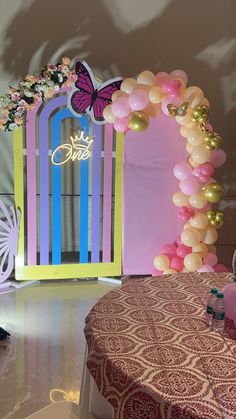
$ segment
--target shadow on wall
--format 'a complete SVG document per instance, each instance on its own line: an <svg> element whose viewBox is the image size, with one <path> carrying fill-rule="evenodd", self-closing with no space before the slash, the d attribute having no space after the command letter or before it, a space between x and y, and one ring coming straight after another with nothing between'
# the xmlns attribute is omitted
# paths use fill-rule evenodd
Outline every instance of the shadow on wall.
<svg viewBox="0 0 236 419"><path fill-rule="evenodd" d="M55 61L63 55L84 58L104 79L113 75L131 76L146 68L156 71L170 71L176 68L182 68L190 75L190 84L199 86L204 90L212 105L211 116L215 129L221 133L225 141L223 146L228 155L227 165L217 172L217 178L223 182L228 196L236 196L236 154L235 150L236 128L235 120L236 86L236 27L235 22L236 0L205 0L191 1L187 0L169 1L162 13L157 15L158 7L154 10L155 16L146 25L125 33L120 29L121 17L114 0L108 6L114 10L111 15L103 1L85 0L68 0L64 3L57 0L32 0L31 4L19 12L10 23L5 33L5 49L1 58L5 70L16 79L30 71L37 72L39 67L50 60ZM135 2L124 4L131 15L138 15L138 1L136 10L131 9ZM115 24L112 16L116 16Z"/></svg>

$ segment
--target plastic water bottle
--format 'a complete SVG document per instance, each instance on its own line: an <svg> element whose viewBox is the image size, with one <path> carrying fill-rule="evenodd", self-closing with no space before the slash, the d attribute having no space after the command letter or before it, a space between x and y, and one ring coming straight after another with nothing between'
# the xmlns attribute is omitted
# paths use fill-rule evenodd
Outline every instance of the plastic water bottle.
<svg viewBox="0 0 236 419"><path fill-rule="evenodd" d="M217 288L212 288L210 291L210 293L207 301L206 316L206 321L207 325L211 326L212 322L213 310L214 304L215 306L217 292L218 292Z"/></svg>
<svg viewBox="0 0 236 419"><path fill-rule="evenodd" d="M212 325L212 329L216 331L222 331L224 330L225 316L224 294L220 292L218 294L217 292L217 297L213 311Z"/></svg>

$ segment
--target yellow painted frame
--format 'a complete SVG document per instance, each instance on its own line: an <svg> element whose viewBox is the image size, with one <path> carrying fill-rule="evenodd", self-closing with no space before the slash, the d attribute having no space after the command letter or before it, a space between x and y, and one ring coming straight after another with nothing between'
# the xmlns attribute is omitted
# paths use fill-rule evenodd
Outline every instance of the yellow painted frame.
<svg viewBox="0 0 236 419"><path fill-rule="evenodd" d="M14 133L14 183L15 205L20 208L22 215L19 234L18 255L15 264L15 276L17 280L33 280L38 279L42 280L53 279L60 279L86 277L111 276L117 276L121 275L122 259L122 205L123 183L123 167L122 169L124 146L124 135L121 133L116 133L116 157L115 180L115 197L114 220L114 262L108 263L93 263L50 265L42 265L26 266L24 263L25 254L24 231L24 179L23 134L23 128L18 128Z"/></svg>

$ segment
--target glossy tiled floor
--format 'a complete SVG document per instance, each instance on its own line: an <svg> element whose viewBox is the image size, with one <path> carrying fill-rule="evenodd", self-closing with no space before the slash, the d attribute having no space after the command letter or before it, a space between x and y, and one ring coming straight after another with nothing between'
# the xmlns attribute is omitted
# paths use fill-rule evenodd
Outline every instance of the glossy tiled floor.
<svg viewBox="0 0 236 419"><path fill-rule="evenodd" d="M95 281L82 281L84 282L43 283L9 293L0 295L0 325L8 330L12 335L11 343L6 350L0 345L0 419L22 419L50 403L50 393L54 388L68 392L79 392L82 371L84 350L85 345L83 331L85 316L100 297L112 289L114 285L102 283ZM57 391L53 393L54 400L63 400L63 394Z"/></svg>

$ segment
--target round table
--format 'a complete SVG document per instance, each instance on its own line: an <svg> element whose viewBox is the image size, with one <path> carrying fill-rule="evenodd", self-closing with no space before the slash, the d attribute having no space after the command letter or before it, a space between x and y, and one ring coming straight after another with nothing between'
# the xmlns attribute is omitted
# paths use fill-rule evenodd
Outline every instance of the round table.
<svg viewBox="0 0 236 419"><path fill-rule="evenodd" d="M199 418L236 418L236 330L232 321L226 320L225 332L221 333L212 331L205 323L205 310L207 296L210 288L215 286L219 289L232 280L232 274L198 273L148 278L131 280L104 296L93 308L86 319L85 334L88 349L87 367L97 386L99 393L113 406L115 419Z"/></svg>

